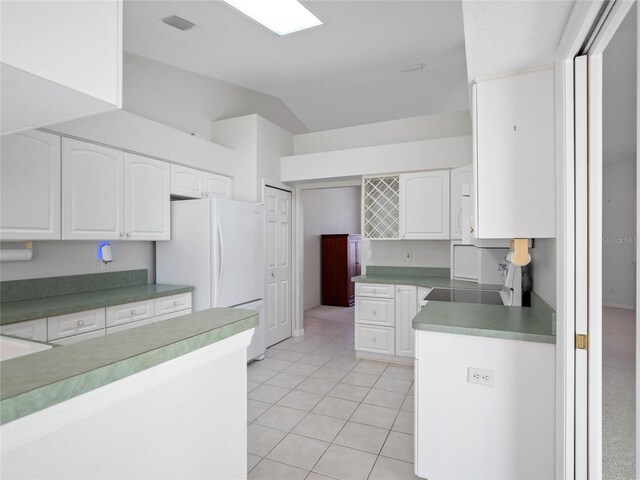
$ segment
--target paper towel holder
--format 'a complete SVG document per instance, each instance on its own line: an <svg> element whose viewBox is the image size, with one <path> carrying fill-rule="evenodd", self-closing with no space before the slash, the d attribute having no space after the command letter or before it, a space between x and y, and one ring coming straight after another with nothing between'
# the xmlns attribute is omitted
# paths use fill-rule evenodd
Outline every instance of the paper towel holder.
<svg viewBox="0 0 640 480"><path fill-rule="evenodd" d="M23 248L0 249L0 262L28 261L32 260L33 254L33 245L31 241L25 243Z"/></svg>

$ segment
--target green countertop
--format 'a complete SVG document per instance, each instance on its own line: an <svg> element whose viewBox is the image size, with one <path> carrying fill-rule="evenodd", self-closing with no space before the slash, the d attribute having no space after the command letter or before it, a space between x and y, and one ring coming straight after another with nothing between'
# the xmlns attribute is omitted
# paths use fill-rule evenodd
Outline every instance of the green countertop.
<svg viewBox="0 0 640 480"><path fill-rule="evenodd" d="M466 304L461 303L430 301L421 309L413 320L413 328L419 330L526 341L555 344L556 318L555 311L533 292L531 307L509 307L498 305ZM399 285L411 285L434 288L454 288L480 290L502 290L502 285L482 284L450 279L450 269L444 268L397 267L368 266L367 274L351 278L353 282Z"/></svg>
<svg viewBox="0 0 640 480"><path fill-rule="evenodd" d="M532 307L509 307L497 305L488 305L430 301L417 314L412 323L414 329L444 333L449 333L544 343L555 344L555 312L534 294L532 300Z"/></svg>
<svg viewBox="0 0 640 480"><path fill-rule="evenodd" d="M193 287L188 286L144 284L79 293L51 296L13 301L0 303L0 325L4 325L17 322L71 313L150 299L193 291Z"/></svg>
<svg viewBox="0 0 640 480"><path fill-rule="evenodd" d="M105 336L20 357L0 362L0 424L4 424L46 408L206 346L257 326L258 320L257 312L249 310L232 308L217 308L199 312Z"/></svg>
<svg viewBox="0 0 640 480"><path fill-rule="evenodd" d="M421 287L434 288L455 288L479 290L501 290L503 286L492 284L480 284L468 281L456 280L450 278L450 268L416 267L374 266L368 266L366 274L354 277L351 280L356 283L367 283L401 285L413 285Z"/></svg>

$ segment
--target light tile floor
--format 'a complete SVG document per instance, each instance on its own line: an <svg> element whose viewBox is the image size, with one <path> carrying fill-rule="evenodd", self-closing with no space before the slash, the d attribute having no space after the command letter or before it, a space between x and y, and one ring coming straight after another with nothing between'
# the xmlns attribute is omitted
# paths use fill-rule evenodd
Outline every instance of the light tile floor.
<svg viewBox="0 0 640 480"><path fill-rule="evenodd" d="M305 335L288 339L268 349L265 361L251 363L248 368L248 454L247 463L249 480L326 479L349 480L394 480L415 479L413 461L413 393L413 368L355 359L353 308L318 307L305 312Z"/></svg>

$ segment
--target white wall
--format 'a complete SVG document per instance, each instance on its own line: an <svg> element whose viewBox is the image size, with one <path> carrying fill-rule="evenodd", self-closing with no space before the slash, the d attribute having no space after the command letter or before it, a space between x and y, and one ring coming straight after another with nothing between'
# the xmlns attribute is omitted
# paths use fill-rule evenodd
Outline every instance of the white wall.
<svg viewBox="0 0 640 480"><path fill-rule="evenodd" d="M373 146L468 135L472 133L470 110L463 111L428 115L361 125L350 127L296 135L295 140L295 155Z"/></svg>
<svg viewBox="0 0 640 480"><path fill-rule="evenodd" d="M607 305L631 308L635 307L636 285L635 271L636 267L635 246L636 226L636 206L633 200L636 196L636 161L630 161L613 163L604 166L603 192L603 304Z"/></svg>
<svg viewBox="0 0 640 480"><path fill-rule="evenodd" d="M444 240L363 240L362 248L363 270L369 265L382 266L428 267L439 267L450 268L450 241ZM405 258L407 253L411 253L412 260L407 262Z"/></svg>
<svg viewBox="0 0 640 480"><path fill-rule="evenodd" d="M302 200L304 224L304 257L303 261L304 281L304 293L303 304L305 310L321 304L321 234L342 233L360 233L361 228L360 215L361 187L343 187L341 188L332 188L308 190L302 190Z"/></svg>
<svg viewBox="0 0 640 480"><path fill-rule="evenodd" d="M155 281L155 248L153 242L117 241L112 242L114 260L108 270L102 270L101 261L96 258L98 242L92 241L41 241L33 243L33 260L24 262L4 262L0 265L2 281L83 274L142 269L147 269L149 273L149 282ZM10 248L15 244L2 242L2 248Z"/></svg>
<svg viewBox="0 0 640 480"><path fill-rule="evenodd" d="M164 64L131 54L125 53L123 78L124 90L123 103L124 109L129 111L189 133L198 133L209 139L211 122L218 120L256 113L268 119L285 129L294 133L302 133L307 131L303 124L279 98Z"/></svg>

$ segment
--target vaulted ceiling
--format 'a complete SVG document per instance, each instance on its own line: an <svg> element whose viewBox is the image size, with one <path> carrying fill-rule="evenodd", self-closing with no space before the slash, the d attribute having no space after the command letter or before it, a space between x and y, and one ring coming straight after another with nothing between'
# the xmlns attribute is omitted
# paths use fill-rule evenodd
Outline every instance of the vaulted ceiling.
<svg viewBox="0 0 640 480"><path fill-rule="evenodd" d="M324 25L281 38L219 1L182 1L126 0L125 5L125 50L160 62L280 97L310 131L315 131L427 114L469 109L461 1L384 0L368 1L302 1L305 5L325 21ZM196 28L183 32L166 25L160 19L170 15L177 15L195 23ZM402 74L403 68L424 63L425 69Z"/></svg>

